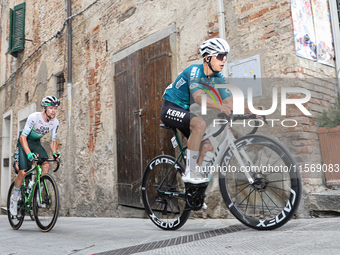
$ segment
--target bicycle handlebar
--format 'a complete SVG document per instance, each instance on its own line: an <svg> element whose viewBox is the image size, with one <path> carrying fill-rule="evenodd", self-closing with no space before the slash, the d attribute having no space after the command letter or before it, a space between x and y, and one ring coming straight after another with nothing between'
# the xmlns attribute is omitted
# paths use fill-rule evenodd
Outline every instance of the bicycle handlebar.
<svg viewBox="0 0 340 255"><path fill-rule="evenodd" d="M63 164L61 160L60 158L58 162L57 159L49 159L45 157L42 158L35 158L31 161L36 161L38 165L42 165L43 163L47 161L47 162L51 162L56 161L57 163L57 167L52 171L55 172L59 169L60 164L64 165ZM26 169L25 172L29 171L31 169Z"/></svg>

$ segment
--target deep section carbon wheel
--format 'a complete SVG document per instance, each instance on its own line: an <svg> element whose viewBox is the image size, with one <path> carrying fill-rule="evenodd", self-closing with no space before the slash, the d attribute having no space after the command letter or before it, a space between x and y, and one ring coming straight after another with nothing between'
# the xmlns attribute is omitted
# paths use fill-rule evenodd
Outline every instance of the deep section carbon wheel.
<svg viewBox="0 0 340 255"><path fill-rule="evenodd" d="M185 196L185 185L181 178L184 168L182 164L178 162L175 164L176 160L174 157L167 155L160 155L151 160L144 172L142 183L142 197L145 209L152 222L160 228L166 230L175 230L181 227L187 220L190 214L190 209L186 203Z"/></svg>
<svg viewBox="0 0 340 255"><path fill-rule="evenodd" d="M285 224L294 214L298 207L301 195L301 181L296 162L288 150L282 145L273 139L266 136L258 135L249 135L234 141L246 166L241 167L230 149L226 151L220 163L221 167L219 177L220 189L224 200L228 208L236 218L249 227L260 230L268 230L277 228ZM249 172L254 181L251 185L246 177L245 171Z"/></svg>

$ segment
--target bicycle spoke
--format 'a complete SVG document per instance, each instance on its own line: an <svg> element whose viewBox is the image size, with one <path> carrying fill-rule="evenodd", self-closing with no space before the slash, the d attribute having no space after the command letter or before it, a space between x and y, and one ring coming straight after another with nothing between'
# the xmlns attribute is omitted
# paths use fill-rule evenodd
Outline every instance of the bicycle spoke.
<svg viewBox="0 0 340 255"><path fill-rule="evenodd" d="M246 200L253 192L255 189L254 189L248 194L249 195L245 197L247 198L243 198L245 199L243 200L239 203L241 205L242 204L244 200ZM235 195L235 197L236 197L236 196Z"/></svg>

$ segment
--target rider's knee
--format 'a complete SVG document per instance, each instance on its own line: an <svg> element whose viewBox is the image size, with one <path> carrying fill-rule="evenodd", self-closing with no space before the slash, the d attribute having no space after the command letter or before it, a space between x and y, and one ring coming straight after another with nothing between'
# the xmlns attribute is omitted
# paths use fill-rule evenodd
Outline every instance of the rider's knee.
<svg viewBox="0 0 340 255"><path fill-rule="evenodd" d="M48 171L50 167L50 166L49 162L45 161L41 166L44 171Z"/></svg>
<svg viewBox="0 0 340 255"><path fill-rule="evenodd" d="M199 131L200 131L204 132L206 129L206 124L204 120L200 118L195 118L197 117L193 118L193 124L194 130Z"/></svg>
<svg viewBox="0 0 340 255"><path fill-rule="evenodd" d="M203 144L202 149L202 150L206 152L209 151L213 151L214 149L214 148L210 142L208 143Z"/></svg>
<svg viewBox="0 0 340 255"><path fill-rule="evenodd" d="M23 170L20 170L18 174L18 178L20 179L24 179L24 177L25 177L27 173Z"/></svg>

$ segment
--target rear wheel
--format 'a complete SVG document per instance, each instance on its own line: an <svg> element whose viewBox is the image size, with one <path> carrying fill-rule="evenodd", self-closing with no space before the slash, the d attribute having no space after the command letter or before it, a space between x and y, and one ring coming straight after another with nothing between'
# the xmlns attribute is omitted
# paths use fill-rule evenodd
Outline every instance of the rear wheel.
<svg viewBox="0 0 340 255"><path fill-rule="evenodd" d="M174 164L177 160L173 157L168 155L160 155L151 160L144 172L142 183L142 197L145 209L149 217L155 225L164 230L176 230L185 224L190 214L190 209L186 203L185 196L185 185L181 177L181 173L184 172L184 168L182 164L178 162Z"/></svg>
<svg viewBox="0 0 340 255"><path fill-rule="evenodd" d="M249 135L234 141L240 153L244 149L246 157L241 153L242 160L246 164L246 168L241 167L230 149L226 151L220 164L221 168L219 182L222 195L227 206L234 216L243 223L252 228L260 230L268 230L277 228L285 224L294 214L298 207L301 195L301 182L300 177L295 160L286 148L275 140L265 136L257 135ZM245 171L249 172L254 180L254 184L250 184L244 173Z"/></svg>
<svg viewBox="0 0 340 255"><path fill-rule="evenodd" d="M59 194L57 185L53 177L49 174L43 174L40 179L41 201L39 195L39 187L38 182L35 186L33 200L33 208L34 218L38 227L41 231L46 232L50 231L54 226L57 220L59 211Z"/></svg>
<svg viewBox="0 0 340 255"><path fill-rule="evenodd" d="M7 203L7 207L8 219L11 226L14 230L16 230L20 228L23 222L25 216L26 210L26 206L24 200L23 192L23 188L21 188L21 193L20 197L18 201L18 207L17 214L16 216L11 214L10 209L11 198L14 192L14 182L13 182L10 187L8 194Z"/></svg>

